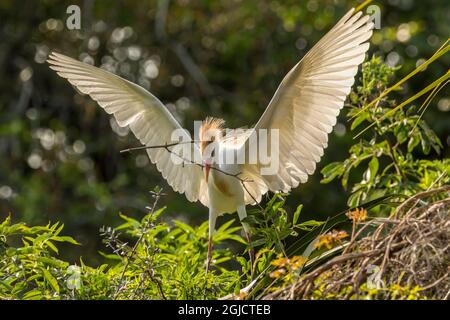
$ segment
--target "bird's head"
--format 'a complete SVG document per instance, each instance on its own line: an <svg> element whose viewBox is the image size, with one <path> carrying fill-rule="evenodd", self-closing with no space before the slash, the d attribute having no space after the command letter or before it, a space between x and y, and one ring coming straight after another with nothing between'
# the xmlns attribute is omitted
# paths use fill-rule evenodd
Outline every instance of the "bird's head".
<svg viewBox="0 0 450 320"><path fill-rule="evenodd" d="M223 128L224 120L222 119L208 117L203 121L199 131L200 145L200 149L202 156L203 165L205 177L205 180L208 181L209 173L210 169L214 162L214 159L216 155L216 150L218 147L221 138L223 134Z"/></svg>

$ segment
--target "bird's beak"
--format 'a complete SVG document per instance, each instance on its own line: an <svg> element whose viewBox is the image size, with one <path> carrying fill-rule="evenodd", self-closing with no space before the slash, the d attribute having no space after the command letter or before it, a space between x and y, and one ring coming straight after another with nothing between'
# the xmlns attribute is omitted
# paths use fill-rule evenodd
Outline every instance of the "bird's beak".
<svg viewBox="0 0 450 320"><path fill-rule="evenodd" d="M209 174L211 166L209 163L205 162L204 167L204 174L206 182L208 183Z"/></svg>

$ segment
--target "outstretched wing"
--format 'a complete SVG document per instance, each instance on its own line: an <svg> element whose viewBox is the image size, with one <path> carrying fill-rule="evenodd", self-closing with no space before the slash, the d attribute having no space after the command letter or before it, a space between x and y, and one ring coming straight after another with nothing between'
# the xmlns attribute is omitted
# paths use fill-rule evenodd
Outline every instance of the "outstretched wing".
<svg viewBox="0 0 450 320"><path fill-rule="evenodd" d="M83 93L90 96L109 114L113 114L120 127L129 126L131 130L143 145L147 146L178 142L179 140L172 140L172 133L178 129L182 136L182 141L192 141L190 136L179 124L173 116L157 98L141 87L105 70L75 60L64 55L52 52L48 60L50 68L54 70L62 77L66 79ZM172 161L172 155L166 149L147 149L148 156L172 188L179 193L184 193L189 201L195 201L199 200L205 205L209 204L206 187L201 168L193 164L183 164L179 161ZM194 161L201 158L199 149L195 143L191 143L190 153L180 147L173 149L179 157Z"/></svg>
<svg viewBox="0 0 450 320"><path fill-rule="evenodd" d="M323 154L323 150L327 147L328 136L336 122L337 117L352 86L359 66L363 61L369 46L368 40L372 33L373 23L369 23L369 16L362 16L361 11L353 15L353 8L321 39L285 77L282 81L265 111L255 127L255 133L260 129L268 129L270 139L270 129L279 129L279 168L276 174L265 175L261 173L262 164L258 163L254 164L247 163L243 167L242 173L246 178L255 181L249 183L249 188L254 192L253 197L259 201L261 195L269 190L286 192L306 181L309 175L315 171L316 165ZM242 147L247 153L250 145L248 140ZM247 203L253 203L253 199L247 197Z"/></svg>

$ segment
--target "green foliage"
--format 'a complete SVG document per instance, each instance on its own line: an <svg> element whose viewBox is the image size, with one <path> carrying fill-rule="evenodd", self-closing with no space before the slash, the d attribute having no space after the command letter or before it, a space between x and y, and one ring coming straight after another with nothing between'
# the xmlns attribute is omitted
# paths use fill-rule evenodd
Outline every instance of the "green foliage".
<svg viewBox="0 0 450 320"><path fill-rule="evenodd" d="M75 58L103 65L117 74L147 88L165 103L185 127L192 130L193 120L200 120L209 115L225 118L230 128L256 123L283 77L305 54L356 2L341 0L310 1L288 0L247 0L237 3L227 0L183 1L149 1L129 0L121 2L97 1L78 1L83 15L81 30L70 30L65 27L67 1L22 1L2 0L0 4L1 37L0 76L0 221L10 213L13 218L31 224L44 224L48 221L64 221L66 232L87 242L85 246L63 251L64 258L74 260L82 254L87 263L99 263L96 244L100 242L96 231L101 224L114 225L118 223L118 211L144 214L148 189L155 185L167 186L155 166L150 164L144 152L130 155L119 154L119 150L140 144L131 133L116 128L108 116L89 97L78 94L72 86L58 77L44 62L50 50L57 50ZM381 29L374 30L370 51L386 57L389 63L403 66L397 73L400 78L434 53L448 37L448 0L434 0L432 5L425 1L383 1L372 1L381 8ZM335 211L330 208L343 208L347 194L333 184L324 192L316 175L300 188L295 189L285 205L288 211L294 211L299 202L304 204L303 218L324 220ZM425 116L444 144L450 133L447 99L442 93L433 100ZM183 195L171 191L166 197L169 207L166 214L187 217L194 223L204 218L205 212L201 205L188 203ZM411 79L400 94L405 96L418 91L432 78L448 68L450 55L446 54ZM343 159L353 142L350 135L341 135L337 129L329 135L329 145L319 165ZM337 123L341 129L346 124L340 116ZM449 157L448 143L441 157Z"/></svg>
<svg viewBox="0 0 450 320"><path fill-rule="evenodd" d="M328 183L335 179L340 178L343 188L351 187L351 194L348 200L348 205L352 207L388 194L395 194L408 196L420 191L446 184L450 181L450 159L430 160L419 156L427 156L431 153L439 154L443 147L441 141L417 112L417 108L413 105L406 110L400 109L391 112L396 105L395 101L386 97L381 99L373 106L365 110L360 110L385 90L396 69L383 64L379 57L374 57L363 64L361 84L351 94L348 116L352 120L351 129L355 130L364 124L370 126L363 136L350 149L348 158L341 162L333 162L322 169L323 178L322 183ZM352 183L352 173L354 178Z"/></svg>
<svg viewBox="0 0 450 320"><path fill-rule="evenodd" d="M9 217L0 226L1 251L0 270L0 299L193 299L212 298L226 294L240 288L241 283L238 271L228 271L226 265L233 257L232 252L226 248L229 241L244 241L234 233L241 227L232 227L233 220L221 226L214 240L213 266L216 270L205 275L205 268L207 236L207 221L195 228L176 220L172 226L159 221L158 216L165 210L162 208L138 220L122 215L124 223L116 228L104 227L101 231L106 246L110 252L102 254L108 263L95 268L87 266L82 261L77 265L71 265L53 256L58 253L57 242L78 243L70 237L59 235L63 226L58 224L36 227L28 227L23 224L11 224Z"/></svg>
<svg viewBox="0 0 450 320"><path fill-rule="evenodd" d="M289 257L280 255L272 263L276 268L269 268L271 281L265 280L266 292L277 292L302 279L302 275L322 265L332 257L340 252L355 239L355 234L362 235L355 230L358 223L367 219L367 211L357 207L369 208L371 217L378 215L387 217L395 207L395 202L399 202L420 192L446 185L450 182L450 159L432 159L431 155L438 156L443 147L438 137L411 105L408 110L398 109L395 101L384 96L375 104L368 108L364 108L386 89L396 70L384 64L379 57L373 57L363 65L361 82L350 95L347 117L351 120L351 130L367 125L363 135L350 148L348 158L343 161L330 163L322 169L323 178L322 183L329 183L338 178L345 189L350 188L348 206L352 209L347 212L347 223L341 219L345 212L337 215L328 221L316 224L312 221L306 221L303 225L313 223L312 229L293 243L289 252L302 255ZM331 294L328 285L334 274L326 274L327 280L321 285L322 279L314 279L318 289L306 296L313 299L353 299L357 298L376 299L422 299L427 298L421 292L421 288L410 284L390 283L385 287L376 290L365 288L366 284L362 284L357 297L351 285ZM331 230L336 227L346 230L350 229L348 219L353 220L351 237L345 231ZM444 193L439 196L435 196L436 200L446 197ZM297 221L299 213L295 213L293 220ZM366 227L364 235L372 229Z"/></svg>
<svg viewBox="0 0 450 320"><path fill-rule="evenodd" d="M269 200L264 208L255 209L249 210L249 215L244 221L248 223L251 227L252 233L252 240L251 247L258 248L255 264L253 267L257 274L261 274L273 269L272 264L272 260L276 257L287 257L287 252L286 243L291 239L298 237L301 232L309 232L314 230L324 224L324 221L310 220L299 222L300 214L304 205L298 205L297 209L291 214L286 210L285 205L287 194L277 193ZM240 260L241 265L246 267L243 270L248 271L250 267L247 262Z"/></svg>
<svg viewBox="0 0 450 320"><path fill-rule="evenodd" d="M160 216L166 208L155 209L159 194L157 193L155 203L150 213L139 220L120 214L123 223L114 228L110 227L102 227L100 231L105 247L100 253L104 259L104 263L97 267L90 267L81 260L76 264L71 264L58 258L58 242L73 245L80 245L72 237L59 235L64 227L58 223L44 226L29 227L22 223L12 224L9 217L0 226L0 299L212 299L237 292L252 281L248 257L233 253L229 246L234 243L247 244L237 233L242 228L235 225L234 220L230 220L219 227L213 238L213 269L206 275L205 264L207 252L208 222L206 221L197 227L192 227L180 221L175 220L170 224L161 221ZM314 220L298 223L301 206L293 213L294 220L290 221L287 212L283 207L285 200L284 195L275 194L263 211L253 212L246 221L251 224L255 239L251 246L258 248L254 269L257 275L263 275L269 270L273 270L272 261L276 256L285 256L285 240L290 236L297 236L299 230L312 230L322 224Z"/></svg>
<svg viewBox="0 0 450 320"><path fill-rule="evenodd" d="M65 270L68 268L69 264L54 257L53 254L58 253L57 242L66 242L74 245L78 244L73 238L66 236L59 236L64 226L57 223L52 225L29 227L22 223L12 225L9 217L0 224L0 299L15 299L19 298L26 299L50 299L57 298L64 290L61 284L64 280L66 276ZM10 245L10 242L21 242L21 246Z"/></svg>
<svg viewBox="0 0 450 320"><path fill-rule="evenodd" d="M15 1L1 2L0 19L6 27L1 30L3 54L0 58L0 149L5 156L0 159L0 213L28 223L64 219L67 229L77 239L88 239L80 247L72 237L61 236L62 223L31 227L5 218L0 227L0 299L135 299L216 298L235 292L249 284L252 267L259 282L249 296L260 297L269 291L290 284L343 248L319 251L314 245L317 237L338 225L340 215L323 222L309 219L323 220L348 198L337 188L324 188L313 180L292 193L293 207L286 202L286 195L277 194L261 209L251 211L247 220L254 233L252 245L257 252L255 265L250 267L237 224L230 220L221 226L214 238L213 271L205 275L207 223L191 228L190 223L161 221L164 209L154 210L141 219L120 214L121 224L115 228L103 227L101 233L105 247L97 259L95 243L99 224L116 225L118 208L135 212L147 203L145 189L160 182L161 176L142 154L126 157L117 155L119 150L138 143L130 135L117 129L90 99L75 93L72 87L61 81L44 64L49 50L59 50L71 56L94 61L97 66L104 63L118 74L140 84L171 105L171 109L184 125L210 114L226 118L231 127L256 121L283 76L348 8L348 2L328 1L317 6L317 1L275 0L268 2L253 0L230 6L230 1L206 1L188 6L183 2L170 2L166 19L157 19L164 2L132 1L111 6L105 2L95 2L82 31L71 31L64 28L66 3L27 1L27 9L17 16ZM330 134L331 141L321 163L347 158L323 167L324 184L338 179L349 192L348 205L357 207L383 195L407 195L449 182L449 152L413 107L387 114L397 103L386 96L373 107L360 111L384 90L395 73L401 76L432 54L449 34L444 22L447 2L440 0L432 9L424 0L409 8L402 2L382 4L383 28L374 32L371 49L397 59L404 68L397 70L374 58L364 64L361 82L351 95L348 116L352 118L351 131L372 125L355 144L349 135ZM444 55L395 94L401 96L420 91L428 77L448 68L448 55ZM171 209L163 215L167 221L171 221L170 212L196 219L205 211L199 206L187 204L184 196L171 193L166 197ZM448 112L442 97L443 107L430 108L428 121L444 142L448 135ZM383 296L397 298L419 297L416 288L390 286L392 294ZM192 74L175 48L185 47L188 60L197 67L201 82ZM269 276L276 269L272 262L276 258L286 271L274 279ZM306 265L299 268L293 254L308 257ZM369 213L387 214L391 208L378 206ZM400 41L397 35L406 33L412 38ZM76 249L82 247L84 260L79 259ZM151 77L146 72L146 64L154 68ZM140 53L138 60L129 53L135 49ZM368 291L367 296L380 297L381 293ZM84 261L103 263L94 268ZM76 258L76 264L65 261L66 257ZM157 34L166 29L166 40ZM130 34L118 40L113 35ZM322 291L314 298L326 298Z"/></svg>

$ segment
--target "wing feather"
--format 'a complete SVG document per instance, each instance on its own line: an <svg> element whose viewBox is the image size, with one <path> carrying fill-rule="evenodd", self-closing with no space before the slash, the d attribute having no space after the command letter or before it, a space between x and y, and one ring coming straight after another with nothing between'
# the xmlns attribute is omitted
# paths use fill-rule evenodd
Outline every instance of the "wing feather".
<svg viewBox="0 0 450 320"><path fill-rule="evenodd" d="M247 163L243 165L243 173L259 183L253 185L252 189L259 196L270 190L286 192L307 181L308 175L313 173L328 143L328 136L336 122L336 118L344 104L346 97L349 93L359 66L364 60L369 45L366 41L372 36L373 23L369 22L370 16L363 16L361 11L355 14L353 8L321 39L285 77L282 81L265 111L254 129L254 134L259 129L270 129L279 129L279 169L276 174L268 175L263 175L260 169L264 166L260 163L254 164ZM241 146L244 151L249 152L249 140ZM250 197L246 197L246 203L254 202Z"/></svg>
<svg viewBox="0 0 450 320"><path fill-rule="evenodd" d="M162 103L153 95L139 86L107 71L78 61L61 54L52 52L49 57L48 62L50 66L57 74L66 79L83 93L89 95L109 114L113 115L119 126L124 127L128 126L141 143L146 146L176 142L172 140L172 132L177 129L182 129L178 122ZM184 193L189 201L195 201L200 200L204 205L208 205L207 187L200 167L196 165L176 163L171 160L171 154L163 149L147 149L147 153L151 161L174 190L180 193ZM183 158L191 160L200 159L200 151L195 143L191 145L190 154L185 154L183 148L178 148L177 155ZM192 141L190 135L184 130L183 141Z"/></svg>

